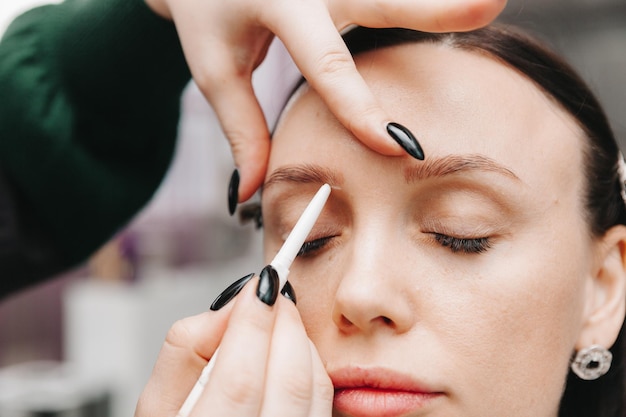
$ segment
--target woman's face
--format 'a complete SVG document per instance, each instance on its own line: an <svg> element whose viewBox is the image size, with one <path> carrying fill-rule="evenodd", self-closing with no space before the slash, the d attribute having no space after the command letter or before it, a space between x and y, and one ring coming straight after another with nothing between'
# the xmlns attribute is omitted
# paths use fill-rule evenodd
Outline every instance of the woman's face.
<svg viewBox="0 0 626 417"><path fill-rule="evenodd" d="M364 53L357 58L357 66L394 121L403 123L416 135L424 149L426 160L382 156L367 149L337 122L315 92L304 87L288 108L273 138L271 160L263 195L266 259L274 256L311 197L324 181L334 186L331 196L289 278L298 296L298 307L310 337L316 345L336 388L334 416L546 417L556 416L570 357L582 327L594 249L583 215L582 134L574 122L533 84L518 73L485 56L440 45L410 44Z"/></svg>

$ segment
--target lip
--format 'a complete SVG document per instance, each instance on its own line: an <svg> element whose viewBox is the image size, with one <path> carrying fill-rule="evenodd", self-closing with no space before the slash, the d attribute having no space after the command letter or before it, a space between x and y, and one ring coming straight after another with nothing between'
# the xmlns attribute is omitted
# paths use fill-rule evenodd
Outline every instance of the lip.
<svg viewBox="0 0 626 417"><path fill-rule="evenodd" d="M349 367L329 373L335 389L334 408L341 413L354 417L399 417L423 411L439 398L445 396L444 392L438 390L405 374L393 370L382 368L371 368Z"/></svg>

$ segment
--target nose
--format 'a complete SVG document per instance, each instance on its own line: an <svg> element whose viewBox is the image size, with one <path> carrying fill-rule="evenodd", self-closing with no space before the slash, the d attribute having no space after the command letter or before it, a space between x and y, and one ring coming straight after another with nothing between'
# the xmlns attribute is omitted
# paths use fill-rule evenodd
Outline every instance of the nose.
<svg viewBox="0 0 626 417"><path fill-rule="evenodd" d="M360 239L361 244L355 244L349 253L334 299L332 315L335 324L344 334L384 332L404 333L411 329L418 316L417 303L419 292L419 284L415 277L406 247L402 248L380 234L369 238Z"/></svg>

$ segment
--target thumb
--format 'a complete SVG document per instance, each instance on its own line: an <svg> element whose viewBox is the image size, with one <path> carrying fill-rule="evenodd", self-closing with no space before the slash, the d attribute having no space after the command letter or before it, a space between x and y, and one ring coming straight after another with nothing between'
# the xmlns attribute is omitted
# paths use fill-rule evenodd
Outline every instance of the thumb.
<svg viewBox="0 0 626 417"><path fill-rule="evenodd" d="M177 321L170 329L159 355L151 376L140 397L136 408L135 417L165 417L175 415L199 377L203 368L216 349L225 330L231 309L226 308L217 312L207 312Z"/></svg>

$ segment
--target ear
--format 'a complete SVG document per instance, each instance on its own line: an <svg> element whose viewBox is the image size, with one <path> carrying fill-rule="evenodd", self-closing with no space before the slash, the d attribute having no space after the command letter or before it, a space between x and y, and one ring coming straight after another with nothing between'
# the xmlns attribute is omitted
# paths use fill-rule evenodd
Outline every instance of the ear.
<svg viewBox="0 0 626 417"><path fill-rule="evenodd" d="M577 351L592 345L599 345L608 349L615 343L625 318L626 310L626 226L618 225L610 228L597 244L596 265L586 289L587 293L587 303L583 325L579 339L576 345Z"/></svg>

